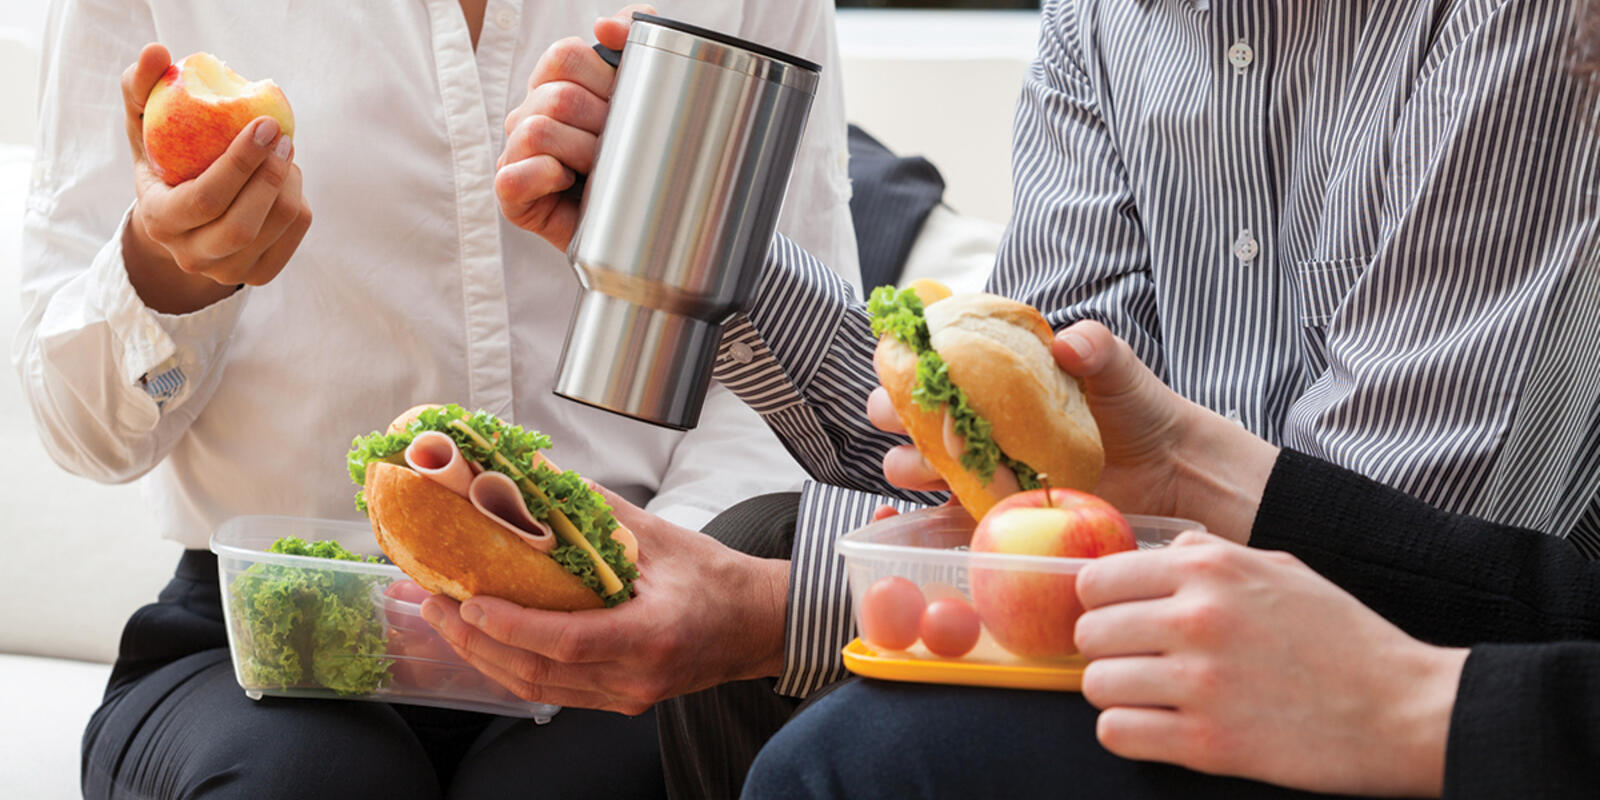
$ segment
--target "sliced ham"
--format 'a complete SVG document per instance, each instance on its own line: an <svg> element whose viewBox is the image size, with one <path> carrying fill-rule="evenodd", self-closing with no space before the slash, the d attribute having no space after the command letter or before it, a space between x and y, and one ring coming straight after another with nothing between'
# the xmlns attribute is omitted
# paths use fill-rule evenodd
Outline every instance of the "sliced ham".
<svg viewBox="0 0 1600 800"><path fill-rule="evenodd" d="M453 439L442 432L428 431L417 435L405 452L406 463L415 471L466 498L482 513L536 549L548 553L555 547L555 538L550 528L533 516L527 507L520 489L508 475L494 471L486 471L479 465L466 459Z"/></svg>
<svg viewBox="0 0 1600 800"><path fill-rule="evenodd" d="M427 431L417 435L405 451L405 461L412 469L442 485L459 495L466 496L474 474L469 462L461 453L455 442L446 434L435 431Z"/></svg>
<svg viewBox="0 0 1600 800"><path fill-rule="evenodd" d="M555 538L550 528L535 518L527 508L521 490L509 476L495 471L484 471L472 480L467 497L478 510L515 534L531 546L547 554L555 547Z"/></svg>

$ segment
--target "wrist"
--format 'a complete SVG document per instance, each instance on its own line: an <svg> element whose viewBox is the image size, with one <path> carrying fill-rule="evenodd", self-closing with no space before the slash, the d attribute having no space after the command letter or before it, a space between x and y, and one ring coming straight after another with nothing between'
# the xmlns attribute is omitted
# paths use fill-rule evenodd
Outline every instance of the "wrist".
<svg viewBox="0 0 1600 800"><path fill-rule="evenodd" d="M1374 753L1373 769L1388 767L1399 770L1386 793L1420 797L1438 797L1442 795L1449 728L1462 672L1469 650L1418 644L1409 668L1395 671L1387 704L1391 718L1384 728L1399 734L1380 753Z"/></svg>
<svg viewBox="0 0 1600 800"><path fill-rule="evenodd" d="M744 556L746 563L744 590L734 598L746 610L737 635L746 643L744 663L731 678L736 680L779 676L783 667L790 561L783 559L772 559Z"/></svg>
<svg viewBox="0 0 1600 800"><path fill-rule="evenodd" d="M1198 405L1185 401L1186 411L1180 423L1183 434L1173 450L1178 487L1176 515L1203 523L1211 532L1242 544L1247 543L1266 485L1279 454L1279 448L1255 436L1240 425Z"/></svg>
<svg viewBox="0 0 1600 800"><path fill-rule="evenodd" d="M183 271L166 248L151 238L136 207L125 228L122 239L123 263L130 282L144 304L152 310L167 314L185 314L200 310L233 294L238 287L220 284L208 277Z"/></svg>

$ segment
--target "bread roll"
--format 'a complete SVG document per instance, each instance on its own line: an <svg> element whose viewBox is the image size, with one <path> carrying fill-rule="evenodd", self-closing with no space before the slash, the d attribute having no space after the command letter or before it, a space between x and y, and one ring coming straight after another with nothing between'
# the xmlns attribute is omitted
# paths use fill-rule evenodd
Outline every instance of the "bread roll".
<svg viewBox="0 0 1600 800"><path fill-rule="evenodd" d="M549 556L533 548L476 510L470 501L409 468L376 461L367 467L365 493L377 542L389 559L426 589L462 601L477 595L498 597L526 607L566 611L605 607L602 598Z"/></svg>
<svg viewBox="0 0 1600 800"><path fill-rule="evenodd" d="M947 364L951 382L965 393L969 407L991 425L993 440L1007 456L1048 475L1050 486L1093 491L1105 462L1098 431L1077 380L1060 369L1051 352L1052 330L1041 314L1026 304L990 294L970 294L950 297L927 305L924 314L933 348ZM910 397L916 386L916 353L892 336L884 336L876 352L875 365L893 406L926 460L945 479L960 502L976 520L1001 499L945 449L943 436L945 408L922 411Z"/></svg>

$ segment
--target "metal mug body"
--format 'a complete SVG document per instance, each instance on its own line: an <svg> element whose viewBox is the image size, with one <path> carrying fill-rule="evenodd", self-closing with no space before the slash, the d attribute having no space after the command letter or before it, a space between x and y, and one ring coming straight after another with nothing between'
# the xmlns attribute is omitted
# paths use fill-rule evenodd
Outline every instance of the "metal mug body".
<svg viewBox="0 0 1600 800"><path fill-rule="evenodd" d="M582 287L556 380L556 394L650 422L680 429L696 425L725 322L748 301L773 234L817 82L816 66L755 45L659 18L638 15L623 51L594 167L588 175L568 256Z"/></svg>

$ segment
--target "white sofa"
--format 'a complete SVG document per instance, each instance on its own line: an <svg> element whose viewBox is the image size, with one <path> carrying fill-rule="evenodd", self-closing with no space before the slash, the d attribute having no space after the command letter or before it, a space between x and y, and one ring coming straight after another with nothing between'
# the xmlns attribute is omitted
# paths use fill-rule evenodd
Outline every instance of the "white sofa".
<svg viewBox="0 0 1600 800"><path fill-rule="evenodd" d="M0 544L0 609L0 771L0 797L49 799L78 796L78 746L87 717L99 701L123 623L133 609L153 599L176 563L179 547L160 539L141 507L137 486L104 486L66 474L49 461L38 441L10 368L0 375ZM938 209L912 252L912 274L942 278L960 289L980 288L1008 210L1008 133L1016 91L1032 48L1037 22L1033 15L847 11L839 14L849 116L897 152L923 154L945 173L949 208ZM9 363L10 341L18 321L19 230L30 167L27 136L32 124L9 116L0 127L0 334ZM38 30L0 30L0 109L32 109ZM950 125L952 107L961 108L960 125Z"/></svg>

